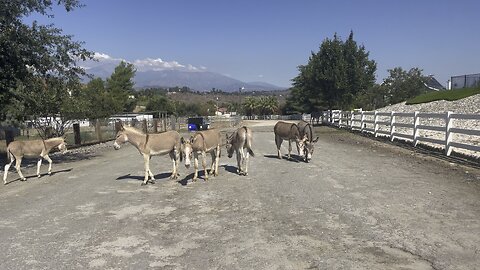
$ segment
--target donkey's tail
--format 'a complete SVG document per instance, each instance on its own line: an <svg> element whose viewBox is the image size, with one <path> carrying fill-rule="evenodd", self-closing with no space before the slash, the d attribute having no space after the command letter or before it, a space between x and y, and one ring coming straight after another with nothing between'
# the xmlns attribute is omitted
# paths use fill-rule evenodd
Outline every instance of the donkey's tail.
<svg viewBox="0 0 480 270"><path fill-rule="evenodd" d="M253 151L249 146L247 149L247 150L250 155L250 156L254 157L255 155Z"/></svg>

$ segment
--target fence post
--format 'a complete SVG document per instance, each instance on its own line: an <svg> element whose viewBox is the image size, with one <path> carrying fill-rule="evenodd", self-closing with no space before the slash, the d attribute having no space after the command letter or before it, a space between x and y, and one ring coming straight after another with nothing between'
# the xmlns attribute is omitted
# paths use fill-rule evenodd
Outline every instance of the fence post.
<svg viewBox="0 0 480 270"><path fill-rule="evenodd" d="M391 112L390 125L390 141L392 141L393 143L395 136L394 137L395 130L395 112L393 111Z"/></svg>
<svg viewBox="0 0 480 270"><path fill-rule="evenodd" d="M149 133L148 132L148 127L147 120L144 118L142 121L142 129L145 134Z"/></svg>
<svg viewBox="0 0 480 270"><path fill-rule="evenodd" d="M360 131L362 132L364 131L364 127L365 123L364 124L365 117L363 109L361 112L361 124Z"/></svg>
<svg viewBox="0 0 480 270"><path fill-rule="evenodd" d="M374 137L377 137L378 135L377 130L378 132L378 122L377 124L378 120L378 111L375 110L374 113Z"/></svg>
<svg viewBox="0 0 480 270"><path fill-rule="evenodd" d="M448 156L450 156L452 151L451 145L450 144L452 140L452 135L451 131L450 131L453 126L453 119L451 116L452 112L450 111L449 110L446 114L446 119L445 117L446 125L445 146L445 154Z"/></svg>
<svg viewBox="0 0 480 270"><path fill-rule="evenodd" d="M344 111L342 110L340 110L338 116L339 114L339 120L338 125L340 129L342 126L343 121L343 117Z"/></svg>
<svg viewBox="0 0 480 270"><path fill-rule="evenodd" d="M416 111L414 113L414 120L413 137L413 146L415 146L416 147L418 143L418 137L419 133L418 126L420 123L420 119L418 115L419 113L420 112Z"/></svg>
<svg viewBox="0 0 480 270"><path fill-rule="evenodd" d="M74 144L76 145L80 145L81 143L80 125L79 123L75 123L73 124L74 138Z"/></svg>
<svg viewBox="0 0 480 270"><path fill-rule="evenodd" d="M351 113L350 116L350 129L353 130L354 120L354 112L353 110L349 113Z"/></svg>

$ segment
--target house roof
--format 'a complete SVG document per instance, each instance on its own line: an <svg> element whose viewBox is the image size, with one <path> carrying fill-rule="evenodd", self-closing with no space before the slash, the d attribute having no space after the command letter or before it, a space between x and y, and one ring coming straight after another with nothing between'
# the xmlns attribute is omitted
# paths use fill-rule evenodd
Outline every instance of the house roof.
<svg viewBox="0 0 480 270"><path fill-rule="evenodd" d="M424 78L424 83L426 87L432 90L438 91L445 90L445 87L440 83L432 76L429 76Z"/></svg>

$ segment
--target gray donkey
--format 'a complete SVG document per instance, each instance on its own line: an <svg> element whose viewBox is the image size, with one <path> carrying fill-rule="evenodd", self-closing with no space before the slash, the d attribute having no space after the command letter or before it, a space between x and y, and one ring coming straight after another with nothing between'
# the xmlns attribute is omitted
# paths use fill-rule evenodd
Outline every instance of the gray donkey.
<svg viewBox="0 0 480 270"><path fill-rule="evenodd" d="M226 148L229 159L232 157L234 152L236 152L237 164L237 173L240 175L248 175L248 168L249 154L254 158L254 153L252 149L252 141L253 135L251 129L245 126L239 128L230 135L226 134ZM247 150L248 154L245 153L244 150L245 149Z"/></svg>
<svg viewBox="0 0 480 270"><path fill-rule="evenodd" d="M294 123L290 123L279 121L274 127L275 141L277 148L279 158L282 159L280 151L281 143L282 145L283 140L288 140L289 144L288 153L288 158L291 158L290 154L292 149L291 142L294 141L296 142L298 154L300 155L300 149L304 149L304 142L306 141L306 137L302 138L298 126Z"/></svg>

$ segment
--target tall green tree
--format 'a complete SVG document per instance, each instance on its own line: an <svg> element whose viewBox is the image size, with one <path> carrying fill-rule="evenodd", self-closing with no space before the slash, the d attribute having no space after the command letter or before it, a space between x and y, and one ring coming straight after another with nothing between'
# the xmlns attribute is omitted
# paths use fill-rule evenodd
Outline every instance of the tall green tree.
<svg viewBox="0 0 480 270"><path fill-rule="evenodd" d="M45 112L45 106L39 102L38 97L40 93L49 92L55 92L54 98L55 106L52 106L52 114L61 112L63 100L61 98L69 99L70 95L65 94L79 86L79 77L85 74L84 70L78 65L76 61L92 58L92 53L82 48L83 42L72 41L72 36L63 34L61 29L57 28L53 25L41 25L36 21L29 25L25 24L23 19L33 13L52 17L51 11L55 4L51 1L33 0L29 1L0 1L0 105L0 122L11 124L19 120L23 120L29 117L36 117ZM54 2L70 11L81 6L78 0L58 0ZM61 84L64 88L58 89Z"/></svg>
<svg viewBox="0 0 480 270"><path fill-rule="evenodd" d="M324 109L349 109L354 105L355 97L363 90L373 86L375 79L376 63L368 58L369 54L363 45L358 45L354 39L352 31L346 41L343 41L335 34L332 39L325 39L322 43L318 52L312 52L307 64L299 66L299 75L292 79L293 83L293 87L292 94L287 101L291 108L302 110L302 112L307 112L316 111Z"/></svg>
<svg viewBox="0 0 480 270"><path fill-rule="evenodd" d="M122 61L115 69L113 73L110 78L107 78L106 87L108 93L112 96L113 100L113 109L117 112L131 112L135 106L135 101L129 97L134 95L134 84L133 79L135 75L136 71L133 64Z"/></svg>
<svg viewBox="0 0 480 270"><path fill-rule="evenodd" d="M417 68L411 68L408 72L400 67L396 67L389 70L388 69L389 75L384 81L382 85L386 90L387 103L393 104L405 101L408 99L430 91L424 84L424 77L421 69Z"/></svg>

